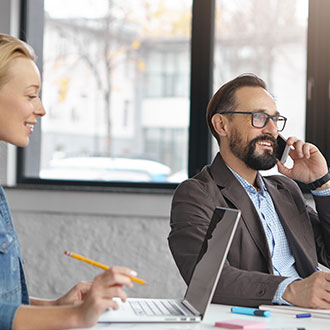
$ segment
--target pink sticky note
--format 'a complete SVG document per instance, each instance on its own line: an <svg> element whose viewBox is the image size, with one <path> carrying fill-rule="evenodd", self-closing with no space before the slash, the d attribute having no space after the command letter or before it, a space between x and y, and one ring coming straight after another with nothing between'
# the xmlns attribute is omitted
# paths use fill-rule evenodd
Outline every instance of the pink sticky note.
<svg viewBox="0 0 330 330"><path fill-rule="evenodd" d="M263 329L267 327L267 323L265 322L255 321L251 320L235 319L231 319L233 320L228 320L219 322L215 322L215 327L220 327L228 329Z"/></svg>

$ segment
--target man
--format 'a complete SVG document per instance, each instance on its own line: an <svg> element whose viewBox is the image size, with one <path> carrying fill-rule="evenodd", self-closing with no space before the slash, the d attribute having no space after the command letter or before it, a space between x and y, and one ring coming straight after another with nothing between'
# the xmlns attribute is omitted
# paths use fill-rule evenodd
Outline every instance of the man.
<svg viewBox="0 0 330 330"><path fill-rule="evenodd" d="M210 100L207 110L207 122L212 133L218 142L220 151L210 165L203 168L200 173L180 184L173 197L171 215L171 231L169 235L169 245L177 265L185 281L189 283L202 243L215 207L220 206L235 208L242 210L242 216L212 302L236 305L255 306L274 303L294 305L311 308L330 308L330 274L318 270L318 263L330 267L330 177L326 160L316 146L293 137L287 139L287 144L291 146L290 155L294 165L290 170L275 158L276 140L278 134L285 126L286 118L279 114L274 99L267 90L264 82L256 76L248 74L238 77L222 86ZM299 188L292 179L313 185L312 194L316 204L317 213L307 205ZM262 177L259 171L269 169L276 165L281 175Z"/></svg>

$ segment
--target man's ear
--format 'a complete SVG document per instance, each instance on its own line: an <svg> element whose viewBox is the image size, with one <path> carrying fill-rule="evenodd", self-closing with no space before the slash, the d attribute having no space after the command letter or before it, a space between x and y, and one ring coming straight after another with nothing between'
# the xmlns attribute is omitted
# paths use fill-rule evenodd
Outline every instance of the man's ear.
<svg viewBox="0 0 330 330"><path fill-rule="evenodd" d="M216 113L218 114L214 114L211 120L213 126L215 131L216 131L219 136L227 136L227 131L228 127L227 124L227 120L223 115Z"/></svg>

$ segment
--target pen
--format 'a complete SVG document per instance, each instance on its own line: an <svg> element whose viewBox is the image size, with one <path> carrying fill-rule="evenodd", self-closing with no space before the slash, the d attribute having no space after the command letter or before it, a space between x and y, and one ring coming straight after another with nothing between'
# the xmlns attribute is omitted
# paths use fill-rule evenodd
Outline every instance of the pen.
<svg viewBox="0 0 330 330"><path fill-rule="evenodd" d="M309 313L302 313L300 314L296 314L296 318L307 318L311 317L311 314Z"/></svg>
<svg viewBox="0 0 330 330"><path fill-rule="evenodd" d="M232 313L241 314L258 316L269 317L270 315L270 311L266 311L258 309L253 308L239 307L232 307L231 310Z"/></svg>
<svg viewBox="0 0 330 330"><path fill-rule="evenodd" d="M88 263L92 265L100 268L104 270L108 270L110 267L108 266L93 260L89 259L78 254L67 251L63 252L68 256L72 256L71 257L84 262ZM130 279L135 282L143 285L147 284L145 281L139 278L132 276L131 275Z"/></svg>

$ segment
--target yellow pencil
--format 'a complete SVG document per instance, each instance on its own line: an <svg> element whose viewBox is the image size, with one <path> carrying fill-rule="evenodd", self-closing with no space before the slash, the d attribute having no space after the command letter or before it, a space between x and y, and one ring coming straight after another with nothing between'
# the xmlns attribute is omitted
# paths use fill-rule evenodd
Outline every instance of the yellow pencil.
<svg viewBox="0 0 330 330"><path fill-rule="evenodd" d="M110 267L101 263L97 262L82 256L78 254L69 252L70 251L68 251L63 252L67 255L84 262L88 263L92 265L100 268L104 270L108 270ZM139 278L132 276L131 275L130 279L135 282L144 285L148 284L143 280Z"/></svg>

